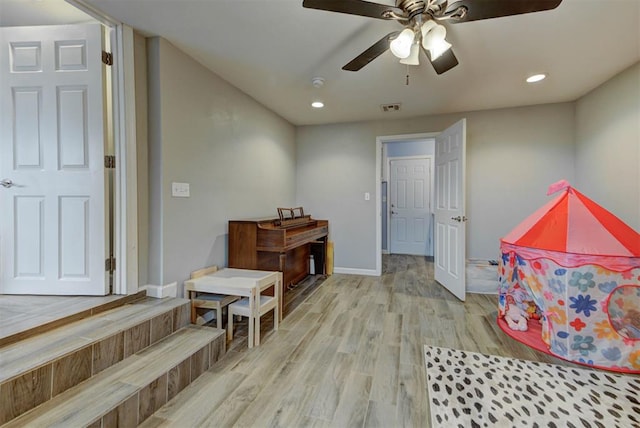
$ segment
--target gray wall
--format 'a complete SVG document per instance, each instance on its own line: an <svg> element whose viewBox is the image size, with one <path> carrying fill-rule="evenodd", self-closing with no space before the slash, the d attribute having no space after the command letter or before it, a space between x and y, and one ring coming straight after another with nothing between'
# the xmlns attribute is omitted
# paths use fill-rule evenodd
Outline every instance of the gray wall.
<svg viewBox="0 0 640 428"><path fill-rule="evenodd" d="M210 264L227 265L227 221L231 219L274 215L275 207L303 205L306 213L330 221L330 239L335 242L335 268L374 271L376 258L376 200L364 201L365 191L375 195L376 136L440 132L462 118L467 118L467 258L497 258L499 239L549 198L545 195L548 185L563 177L635 228L640 228L640 72L638 63L576 102L422 117L411 119L295 127L253 100L162 39L148 39L149 138L148 165L148 215L140 223L148 222L148 283L161 284L184 280L190 271ZM191 183L191 198L171 198L172 181ZM141 252L146 242L141 231Z"/></svg>
<svg viewBox="0 0 640 428"><path fill-rule="evenodd" d="M640 230L640 63L637 63L583 97L576 104L576 186L581 192L606 208L636 230Z"/></svg>
<svg viewBox="0 0 640 428"><path fill-rule="evenodd" d="M549 198L545 195L548 185L562 178L566 179L582 192L612 212L636 230L640 230L640 62L603 84L574 103L567 103L423 117L414 119L299 127L297 131L298 156L297 160L298 200L307 210L330 220L335 248L335 268L375 269L375 205L362 199L363 192L375 190L375 141L377 136L436 132L441 131L463 117L467 118L467 254L469 258L497 258L499 239Z"/></svg>
<svg viewBox="0 0 640 428"><path fill-rule="evenodd" d="M375 193L376 136L439 132L462 118L467 118L467 226L467 256L471 258L497 258L499 239L547 200L546 193L548 185L560 179L574 180L574 103L562 103L549 105L420 117L414 119L364 122L300 127L296 130L297 152L297 202L313 215L330 221L330 239L335 242L334 263L336 268L375 270L376 254L375 238L376 212L374 200L364 201L363 192Z"/></svg>
<svg viewBox="0 0 640 428"><path fill-rule="evenodd" d="M402 141L386 143L387 147L387 157L400 157L407 156L424 155L426 156L435 154L435 139L423 139L425 140L409 141Z"/></svg>
<svg viewBox="0 0 640 428"><path fill-rule="evenodd" d="M295 205L295 130L292 125L226 82L162 38L152 38L147 41L148 59L149 143L149 283L162 286L178 280L179 288L191 271L214 264L224 267L227 263L227 236L229 219L277 216L276 207ZM176 198L171 196L171 182L190 183L191 198Z"/></svg>

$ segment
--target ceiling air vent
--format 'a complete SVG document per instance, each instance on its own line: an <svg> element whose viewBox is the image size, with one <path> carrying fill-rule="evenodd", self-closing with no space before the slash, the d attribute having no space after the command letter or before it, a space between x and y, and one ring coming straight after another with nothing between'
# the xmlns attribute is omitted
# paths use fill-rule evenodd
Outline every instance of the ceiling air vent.
<svg viewBox="0 0 640 428"><path fill-rule="evenodd" d="M392 104L383 104L382 103L381 108L383 112L388 112L399 111L400 109L400 103L394 103Z"/></svg>

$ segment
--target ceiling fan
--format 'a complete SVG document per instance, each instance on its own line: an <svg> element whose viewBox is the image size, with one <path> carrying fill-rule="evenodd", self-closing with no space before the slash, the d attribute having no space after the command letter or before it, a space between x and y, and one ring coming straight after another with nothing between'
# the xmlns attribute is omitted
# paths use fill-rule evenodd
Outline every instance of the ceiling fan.
<svg viewBox="0 0 640 428"><path fill-rule="evenodd" d="M403 25L404 29L387 34L347 64L341 68L348 71L358 71L386 51L390 49L394 55L400 59L400 63L410 65L419 65L419 53L422 48L437 74L441 74L458 65L458 61L451 48L451 44L446 41L446 28L437 22L444 21L452 23L459 23L548 10L556 8L563 0L396 0L396 6L392 6L360 0L303 0L303 7L308 8L396 21Z"/></svg>

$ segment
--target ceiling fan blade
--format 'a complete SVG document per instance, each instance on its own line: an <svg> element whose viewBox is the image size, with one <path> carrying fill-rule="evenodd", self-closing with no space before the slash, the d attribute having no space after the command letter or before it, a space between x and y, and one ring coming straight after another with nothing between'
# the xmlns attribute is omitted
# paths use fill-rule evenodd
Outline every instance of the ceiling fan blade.
<svg viewBox="0 0 640 428"><path fill-rule="evenodd" d="M402 9L392 6L359 0L303 0L303 7L308 8L349 14L369 17L381 19L390 19L392 18L384 13L390 11L401 16L405 14Z"/></svg>
<svg viewBox="0 0 640 428"><path fill-rule="evenodd" d="M434 60L431 59L429 52L423 49L437 74L440 75L453 68L459 64L457 59L452 49L449 49L440 56Z"/></svg>
<svg viewBox="0 0 640 428"><path fill-rule="evenodd" d="M381 39L344 66L342 68L343 70L350 71L358 71L389 49L390 41L396 37L400 33L396 31L388 34Z"/></svg>
<svg viewBox="0 0 640 428"><path fill-rule="evenodd" d="M521 14L523 14L554 9L560 4L562 0L461 0L452 2L447 8L447 12L451 12L460 7L465 7L467 10L465 16L459 19L455 18L449 20L448 22L457 23Z"/></svg>

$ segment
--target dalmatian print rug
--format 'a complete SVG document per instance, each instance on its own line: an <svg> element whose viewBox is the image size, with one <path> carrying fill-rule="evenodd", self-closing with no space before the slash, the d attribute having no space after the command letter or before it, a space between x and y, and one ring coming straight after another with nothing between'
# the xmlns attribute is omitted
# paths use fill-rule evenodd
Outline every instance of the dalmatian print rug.
<svg viewBox="0 0 640 428"><path fill-rule="evenodd" d="M464 427L580 427L623 428L640 427L640 376L615 374L588 369L582 369L429 346L425 346L425 359L432 428Z"/></svg>

